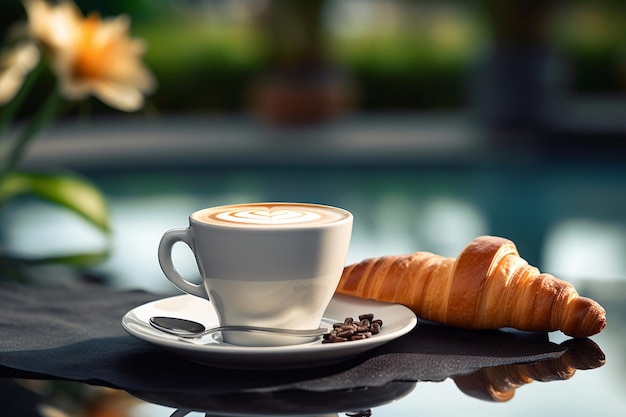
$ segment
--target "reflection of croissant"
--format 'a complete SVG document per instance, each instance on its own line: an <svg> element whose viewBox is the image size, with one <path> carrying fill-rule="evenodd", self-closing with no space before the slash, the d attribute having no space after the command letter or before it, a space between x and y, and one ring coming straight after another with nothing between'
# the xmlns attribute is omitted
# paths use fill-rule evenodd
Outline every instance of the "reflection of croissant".
<svg viewBox="0 0 626 417"><path fill-rule="evenodd" d="M468 375L453 377L458 388L465 393L473 397L490 401L502 402L510 400L514 395L516 389L533 381L547 382L557 380L565 380L571 378L577 370L583 370L596 368L602 366L605 362L605 355L596 344L589 339L570 339L560 345L569 348L564 354L556 359L526 364L518 364L484 368Z"/></svg>
<svg viewBox="0 0 626 417"><path fill-rule="evenodd" d="M359 297L403 304L412 309L420 318L463 328L482 329L495 329L505 327L534 331L551 331L559 329L572 337L587 337L601 331L605 325L605 311L599 304L588 298L580 297L573 286L548 274L543 274L520 257L513 242L500 237L485 236L474 239L456 258L447 258L427 252L417 252L409 255L391 256L370 259L348 266L344 270L337 292Z"/></svg>

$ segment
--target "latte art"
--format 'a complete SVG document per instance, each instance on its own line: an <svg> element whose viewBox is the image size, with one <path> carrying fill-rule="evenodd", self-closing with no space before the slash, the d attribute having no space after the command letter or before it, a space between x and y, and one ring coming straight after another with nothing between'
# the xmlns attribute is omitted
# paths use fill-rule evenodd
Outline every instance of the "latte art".
<svg viewBox="0 0 626 417"><path fill-rule="evenodd" d="M191 216L196 220L207 223L221 225L244 226L317 225L327 223L332 223L349 217L348 213L336 208L316 205L279 203L265 203L257 204L216 207L199 211Z"/></svg>
<svg viewBox="0 0 626 417"><path fill-rule="evenodd" d="M285 209L278 209L274 210L270 209L255 210L234 211L219 213L216 217L222 220L242 223L263 224L277 224L300 223L312 222L322 217L317 213L309 212L301 210Z"/></svg>

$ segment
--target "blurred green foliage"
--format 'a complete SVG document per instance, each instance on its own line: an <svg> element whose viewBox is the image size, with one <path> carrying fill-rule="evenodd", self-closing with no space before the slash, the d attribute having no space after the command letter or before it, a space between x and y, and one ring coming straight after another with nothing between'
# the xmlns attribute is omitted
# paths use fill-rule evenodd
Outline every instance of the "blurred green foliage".
<svg viewBox="0 0 626 417"><path fill-rule="evenodd" d="M571 75L571 90L580 93L626 93L626 6L623 1L609 0L602 1L577 1L558 12L553 26L554 36L558 47L566 55L573 71Z"/></svg>
<svg viewBox="0 0 626 417"><path fill-rule="evenodd" d="M134 29L136 35L146 40L150 46L144 60L154 72L159 82L158 93L153 99L158 109L178 112L183 111L236 111L243 106L244 90L252 77L261 68L266 48L264 38L255 28L243 26L212 25L200 18L192 16L179 16L156 22L139 22Z"/></svg>
<svg viewBox="0 0 626 417"><path fill-rule="evenodd" d="M229 112L243 110L246 105L246 91L255 76L264 69L269 46L269 38L263 30L263 12L232 13L235 4L240 8L260 6L260 1L146 0L77 0L83 12L98 11L103 15L129 14L133 19L132 34L146 40L149 46L145 59L159 80L159 88L151 100L153 106L161 112ZM374 3L393 3L399 8L407 7L413 11L399 10L400 21L380 19L349 37L329 31L327 38L329 53L353 75L361 91L359 106L365 110L451 109L465 107L469 71L492 41L483 1L416 1L363 2L365 7ZM550 17L550 46L555 48L568 65L567 88L574 93L624 93L626 88L626 18L621 0L585 1L555 2L555 10ZM0 5L0 23L4 29L11 23L24 17L19 0L4 0ZM110 109L94 102L90 111L106 112ZM328 1L328 7L339 7L341 1ZM360 18L356 12L352 20Z"/></svg>

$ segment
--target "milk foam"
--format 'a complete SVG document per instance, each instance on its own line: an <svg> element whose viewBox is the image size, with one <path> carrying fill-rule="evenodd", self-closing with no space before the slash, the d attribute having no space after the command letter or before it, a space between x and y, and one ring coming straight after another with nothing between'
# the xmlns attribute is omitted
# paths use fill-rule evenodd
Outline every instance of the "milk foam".
<svg viewBox="0 0 626 417"><path fill-rule="evenodd" d="M222 225L244 226L313 225L331 223L348 218L350 214L342 210L331 207L305 204L271 203L216 207L203 210L193 214L192 218L206 223Z"/></svg>
<svg viewBox="0 0 626 417"><path fill-rule="evenodd" d="M301 210L285 209L254 209L242 211L236 210L217 214L216 217L227 222L233 222L259 224L280 224L301 223L314 222L322 217L317 213L309 212Z"/></svg>

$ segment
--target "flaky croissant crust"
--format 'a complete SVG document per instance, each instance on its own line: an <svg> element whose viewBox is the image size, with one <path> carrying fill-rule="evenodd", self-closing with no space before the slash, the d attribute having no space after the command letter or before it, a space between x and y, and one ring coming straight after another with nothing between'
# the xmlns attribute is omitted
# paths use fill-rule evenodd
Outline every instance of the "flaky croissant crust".
<svg viewBox="0 0 626 417"><path fill-rule="evenodd" d="M514 243L507 239L491 236L482 236L475 239L455 258L448 258L427 252L368 259L345 268L337 290L338 293L403 304L409 307L422 319L464 328L479 329L493 329L508 327L532 331L548 331L561 330L572 337L586 337L598 333L606 326L606 315L604 309L595 301L579 295L572 284L541 272L521 258Z"/></svg>

